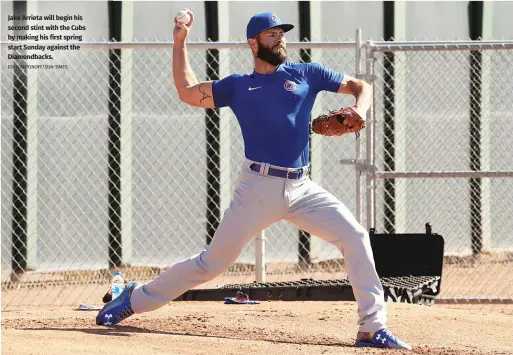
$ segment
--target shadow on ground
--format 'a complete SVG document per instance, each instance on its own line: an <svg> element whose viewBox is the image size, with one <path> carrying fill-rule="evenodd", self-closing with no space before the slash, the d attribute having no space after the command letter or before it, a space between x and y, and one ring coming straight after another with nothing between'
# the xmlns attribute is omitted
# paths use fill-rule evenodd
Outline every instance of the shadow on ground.
<svg viewBox="0 0 513 355"><path fill-rule="evenodd" d="M265 339L260 338L256 339L248 337L233 337L201 334L164 331L149 329L132 326L112 326L114 327L91 328L67 328L45 327L17 328L20 330L45 331L81 332L88 334L114 336L121 336L128 337L133 333L142 333L157 334L175 336L181 336L200 337L221 339L240 340L254 340L263 341L280 344L308 345L325 346L333 346L354 347L354 344L349 342L330 343L324 342L300 342L283 340Z"/></svg>

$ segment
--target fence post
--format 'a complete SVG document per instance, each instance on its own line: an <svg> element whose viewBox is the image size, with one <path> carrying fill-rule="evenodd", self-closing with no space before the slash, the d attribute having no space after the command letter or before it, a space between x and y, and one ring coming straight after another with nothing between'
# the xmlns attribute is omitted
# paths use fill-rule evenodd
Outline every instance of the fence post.
<svg viewBox="0 0 513 355"><path fill-rule="evenodd" d="M132 138L132 130L133 118L132 114L133 96L132 80L133 74L133 48L124 48L120 54L121 58L120 69L122 74L121 83L121 100L120 107L121 111L120 126L120 147L121 151L120 184L121 194L120 198L121 208L121 240L122 250L121 261L122 265L127 265L131 264L133 251L132 234L132 154L133 147ZM121 18L122 16L121 36L123 41L133 41L134 2L128 1L123 3Z"/></svg>
<svg viewBox="0 0 513 355"><path fill-rule="evenodd" d="M323 181L323 149L326 147L321 135L310 135L310 159L311 168L309 174L312 181L319 182ZM322 39L322 3L318 1L308 1L309 20L309 30L308 37L309 41L318 40ZM310 263L317 261L319 257L322 248L321 239L310 233L303 236L308 236L308 254ZM309 48L309 56L308 58L310 62L323 62L323 48ZM311 113L311 117L316 117L322 113L322 105L316 104ZM300 33L301 41L307 34ZM300 237L300 249L301 247L301 235Z"/></svg>
<svg viewBox="0 0 513 355"><path fill-rule="evenodd" d="M375 147L374 136L376 122L375 121L375 76L374 69L375 53L373 47L373 41L367 41L366 52L366 75L367 81L372 86L373 96L371 107L367 114L366 137L366 166L369 167L366 171L366 183L367 215L367 229L375 228L375 179L376 181L374 165L375 164L374 151Z"/></svg>
<svg viewBox="0 0 513 355"><path fill-rule="evenodd" d="M470 119L469 125L470 135L469 150L470 148L470 169L476 171L481 171L481 126L482 104L482 55L481 51L471 51L469 65L470 87L469 109ZM482 233L481 188L481 178L470 178L470 209L471 239L471 247L474 254L481 253L483 245ZM482 34L483 8L483 1L477 1L468 3L469 26L470 40L479 40Z"/></svg>
<svg viewBox="0 0 513 355"><path fill-rule="evenodd" d="M395 52L383 52L383 78L384 108L383 112L384 118L383 126L384 146L384 171L393 171L396 169L395 162L395 120L396 116L395 107ZM383 216L383 233L395 233L395 216L396 212L395 203L395 179L391 178L389 179L384 179L383 200L383 207L384 211ZM388 2L384 2L384 37L385 41L394 41L395 17L395 0Z"/></svg>
<svg viewBox="0 0 513 355"><path fill-rule="evenodd" d="M311 41L311 28L310 23L311 19L310 10L310 1L298 1L299 10L299 36L300 41ZM304 264L307 268L312 262L310 253L311 245L310 247L311 235L303 230L299 229L298 234L298 245L299 263ZM311 63L311 49L306 49L300 48L300 58L302 63ZM311 164L312 158L312 138L310 134L309 141L309 159L308 163ZM303 165L307 165L307 161L303 161ZM311 177L311 172L309 172L309 173Z"/></svg>
<svg viewBox="0 0 513 355"><path fill-rule="evenodd" d="M360 165L355 165L356 169L356 218L359 223L362 223L363 216L362 189L362 177L363 173L359 166ZM358 28L356 30L355 63L355 77L361 80L364 75L362 72L361 54L362 48L362 31ZM361 140L357 139L355 146L355 159L358 163L361 157Z"/></svg>
<svg viewBox="0 0 513 355"><path fill-rule="evenodd" d="M404 152L407 151L405 138L407 135L406 130L409 125L406 100L407 64L407 52L383 52L383 80L384 106L383 110L384 120L383 124L384 140L384 171L402 171L406 169L406 156ZM407 212L407 206L406 191L407 181L403 179L388 178L383 180L383 231L388 234L406 230L407 226L406 218ZM404 40L406 36L406 3L397 1L384 3L384 20L385 26L384 37L386 41Z"/></svg>
<svg viewBox="0 0 513 355"><path fill-rule="evenodd" d="M206 160L206 200L206 217L207 224L206 229L206 244L209 245L218 227L221 218L220 203L220 130L219 109L205 109ZM219 34L218 1L205 1L206 34L207 41L219 41ZM206 66L207 80L219 80L219 49L208 49L206 52Z"/></svg>
<svg viewBox="0 0 513 355"><path fill-rule="evenodd" d="M266 275L265 242L265 230L263 230L255 237L255 264L256 282L262 283L266 282Z"/></svg>
<svg viewBox="0 0 513 355"><path fill-rule="evenodd" d="M232 192L233 186L231 182L232 166L232 142L233 138L232 136L233 126L237 124L235 120L231 120L232 110L228 107L219 108L220 133L220 159L219 163L220 185L220 212L221 216L224 211L229 208L232 196ZM223 20L218 21L219 37L219 42L230 42L230 21L224 21L224 18L229 18L230 10L230 3L226 1L220 1L218 4L218 14ZM233 68L231 65L231 59L235 57L230 49L219 49L219 78L223 78L231 74Z"/></svg>
<svg viewBox="0 0 513 355"><path fill-rule="evenodd" d="M121 119L121 57L121 49L109 49L109 77L108 110L109 114L108 121L108 201L108 212L109 220L108 224L109 242L109 268L122 266L122 258L121 213L121 181L120 177L121 143L120 137ZM109 41L121 42L121 30L122 2L108 2L109 20Z"/></svg>
<svg viewBox="0 0 513 355"><path fill-rule="evenodd" d="M38 169L37 162L38 150L37 89L37 70L29 70L23 65L25 60L16 60L17 64L13 69L13 163L12 186L13 197L12 212L12 255L11 266L15 281L19 278L19 274L36 267L37 243L38 185ZM37 2L18 1L13 3L13 13L20 17L37 13ZM26 20L13 20L14 25L26 25ZM13 35L23 35L26 31L14 30Z"/></svg>
<svg viewBox="0 0 513 355"><path fill-rule="evenodd" d="M492 192L491 179L484 179L481 181L482 231L482 250L487 251L491 249L491 243L492 225L494 221L492 218ZM491 96L493 95L491 86L492 80L492 69L493 63L490 55L487 51L482 58L482 100L481 104L483 113L491 117L491 113L494 108L491 105ZM493 142L492 139L493 119L486 119L481 121L481 170L488 171L492 170L491 162L493 149L492 151ZM483 4L483 9L482 40L493 40L493 9L494 3L486 1Z"/></svg>

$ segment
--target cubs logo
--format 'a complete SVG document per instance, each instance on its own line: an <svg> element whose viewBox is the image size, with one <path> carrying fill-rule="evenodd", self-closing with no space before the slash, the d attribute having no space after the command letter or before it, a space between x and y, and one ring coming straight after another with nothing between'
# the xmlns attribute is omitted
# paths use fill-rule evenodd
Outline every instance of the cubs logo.
<svg viewBox="0 0 513 355"><path fill-rule="evenodd" d="M277 23L278 21L276 16L275 15L271 15L270 20L272 23Z"/></svg>
<svg viewBox="0 0 513 355"><path fill-rule="evenodd" d="M284 89L288 91L295 91L296 89L296 83L292 81L288 80L284 83Z"/></svg>

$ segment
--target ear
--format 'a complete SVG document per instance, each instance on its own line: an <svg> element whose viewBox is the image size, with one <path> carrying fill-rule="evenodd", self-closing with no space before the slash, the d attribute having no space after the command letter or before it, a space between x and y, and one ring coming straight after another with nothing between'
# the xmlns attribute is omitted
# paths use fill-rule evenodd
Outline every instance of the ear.
<svg viewBox="0 0 513 355"><path fill-rule="evenodd" d="M255 38L249 38L247 41L247 42L251 49L256 51L258 50L258 46L257 42Z"/></svg>

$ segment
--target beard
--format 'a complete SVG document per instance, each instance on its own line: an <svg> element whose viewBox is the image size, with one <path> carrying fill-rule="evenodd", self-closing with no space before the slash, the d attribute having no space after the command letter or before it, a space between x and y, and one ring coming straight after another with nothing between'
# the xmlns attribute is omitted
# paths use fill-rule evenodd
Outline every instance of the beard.
<svg viewBox="0 0 513 355"><path fill-rule="evenodd" d="M258 50L257 54L257 58L261 59L263 61L267 62L272 65L277 66L285 62L287 58L287 53L285 47L280 47L276 46L273 48L269 48L260 43L257 39ZM278 47L279 48L277 52L273 52L273 49Z"/></svg>

